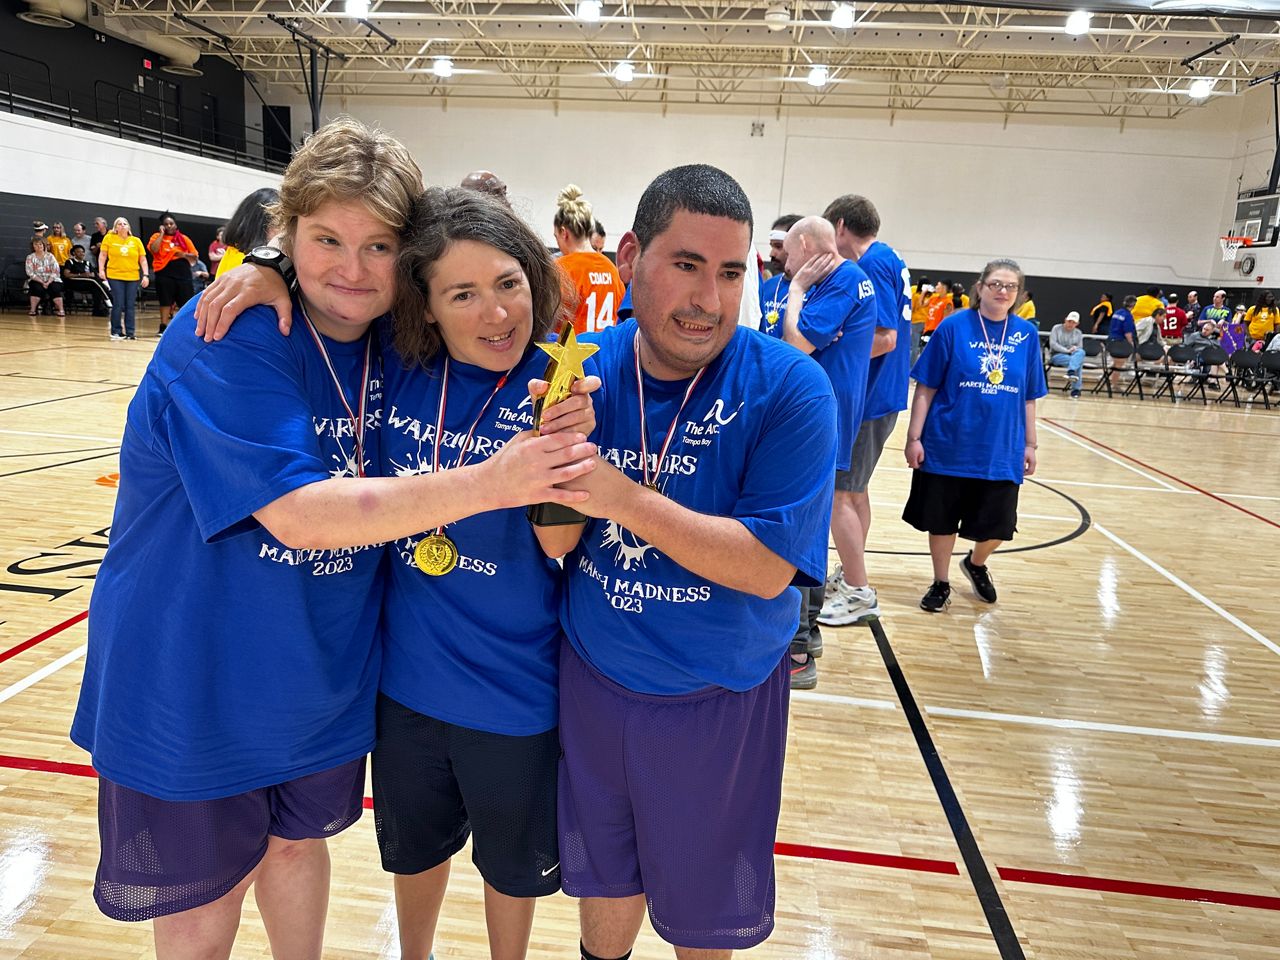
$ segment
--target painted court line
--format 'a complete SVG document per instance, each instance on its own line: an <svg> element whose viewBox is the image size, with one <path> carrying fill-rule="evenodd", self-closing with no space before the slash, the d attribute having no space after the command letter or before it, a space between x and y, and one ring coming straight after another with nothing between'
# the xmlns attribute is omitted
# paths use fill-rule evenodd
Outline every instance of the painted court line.
<svg viewBox="0 0 1280 960"><path fill-rule="evenodd" d="M1169 571L1158 563L1095 521L1093 528L1175 585L1228 622L1276 654L1280 656L1280 646Z"/></svg>
<svg viewBox="0 0 1280 960"><path fill-rule="evenodd" d="M1189 489L1181 489L1164 486L1160 487L1140 485L1131 485L1063 479L1042 478L1037 474L1036 479L1048 486L1076 486L1090 488L1112 490L1123 490L1180 495L1196 495L1198 491ZM1243 499L1280 502L1280 496L1274 496L1253 494L1218 492L1217 497L1227 499ZM911 468L879 466L877 472L911 473ZM895 509L901 504L892 504Z"/></svg>
<svg viewBox="0 0 1280 960"><path fill-rule="evenodd" d="M115 444L119 443L121 438L117 436L111 438L98 436L47 432L39 431L28 431L5 429L0 429L0 434L46 438L70 439L100 441L106 443Z"/></svg>
<svg viewBox="0 0 1280 960"><path fill-rule="evenodd" d="M0 664L37 645L86 619L88 615L87 609L45 631L0 653Z"/></svg>
<svg viewBox="0 0 1280 960"><path fill-rule="evenodd" d="M0 703L3 703L37 683L83 657L87 650L87 645L82 645L73 651L37 670L21 680L14 683L0 691Z"/></svg>
<svg viewBox="0 0 1280 960"><path fill-rule="evenodd" d="M1052 425L1047 421L1041 419L1041 426L1056 436L1141 476L1145 479L1167 490L1175 490L1176 488L1162 479L1125 462L1081 441Z"/></svg>

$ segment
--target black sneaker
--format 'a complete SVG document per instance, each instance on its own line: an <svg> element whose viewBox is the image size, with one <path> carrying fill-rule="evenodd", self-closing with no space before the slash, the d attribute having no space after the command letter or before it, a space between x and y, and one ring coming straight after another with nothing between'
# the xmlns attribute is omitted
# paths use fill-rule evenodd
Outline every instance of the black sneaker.
<svg viewBox="0 0 1280 960"><path fill-rule="evenodd" d="M157 334L155 335L159 336L163 335L168 325L167 323L161 322L158 326Z"/></svg>
<svg viewBox="0 0 1280 960"><path fill-rule="evenodd" d="M823 651L823 638L821 632L815 628L810 633L806 642L806 651L811 658L818 658L822 657Z"/></svg>
<svg viewBox="0 0 1280 960"><path fill-rule="evenodd" d="M977 566L971 562L971 552L962 559L961 564L962 571L970 582L978 598L987 603L995 603L997 599L997 592L986 566Z"/></svg>
<svg viewBox="0 0 1280 960"><path fill-rule="evenodd" d="M130 334L125 336L125 340L134 341L138 338L134 335Z"/></svg>
<svg viewBox="0 0 1280 960"><path fill-rule="evenodd" d="M931 613L941 612L950 604L950 586L948 581L939 581L935 580L921 601L919 606L924 610Z"/></svg>
<svg viewBox="0 0 1280 960"><path fill-rule="evenodd" d="M806 690L816 688L818 679L816 661L813 656L807 656L803 664L792 660L790 670L790 689L795 690Z"/></svg>

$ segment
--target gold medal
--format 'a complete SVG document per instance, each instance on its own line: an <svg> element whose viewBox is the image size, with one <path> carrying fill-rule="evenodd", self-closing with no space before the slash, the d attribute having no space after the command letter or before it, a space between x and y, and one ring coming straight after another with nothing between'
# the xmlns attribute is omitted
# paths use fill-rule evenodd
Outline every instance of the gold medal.
<svg viewBox="0 0 1280 960"><path fill-rule="evenodd" d="M441 576L450 572L456 565L459 554L456 546L450 538L441 533L435 533L427 536L418 542L414 551L414 560L417 567L426 574L432 576Z"/></svg>
<svg viewBox="0 0 1280 960"><path fill-rule="evenodd" d="M998 368L993 368L988 374L987 378L989 382L994 385L998 385L1003 382L1004 376L1003 371Z"/></svg>

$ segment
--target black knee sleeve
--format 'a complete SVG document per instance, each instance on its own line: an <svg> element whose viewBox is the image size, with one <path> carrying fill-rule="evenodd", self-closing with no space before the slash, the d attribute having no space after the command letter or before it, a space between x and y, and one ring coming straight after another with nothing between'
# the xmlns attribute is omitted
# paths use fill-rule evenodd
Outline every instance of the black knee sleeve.
<svg viewBox="0 0 1280 960"><path fill-rule="evenodd" d="M580 946L581 960L627 960L631 957L632 951L628 950L625 954L617 958L602 958L590 953L580 941Z"/></svg>

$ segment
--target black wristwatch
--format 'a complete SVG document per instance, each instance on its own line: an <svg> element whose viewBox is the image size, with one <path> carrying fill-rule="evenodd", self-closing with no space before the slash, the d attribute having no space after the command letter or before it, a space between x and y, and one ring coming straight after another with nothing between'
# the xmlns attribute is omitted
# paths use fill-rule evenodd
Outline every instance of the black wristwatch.
<svg viewBox="0 0 1280 960"><path fill-rule="evenodd" d="M277 248L265 245L256 247L243 259L245 263L261 265L270 268L279 274L285 282L291 295L297 293L297 280L296 271L290 258Z"/></svg>

